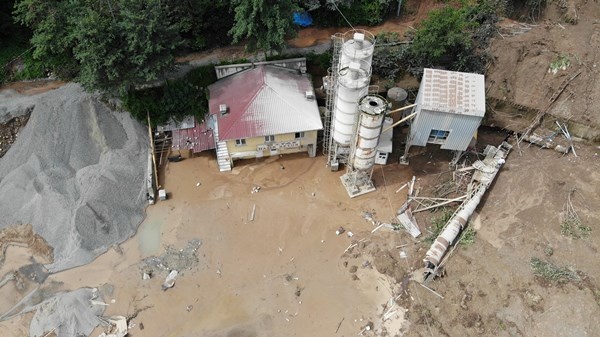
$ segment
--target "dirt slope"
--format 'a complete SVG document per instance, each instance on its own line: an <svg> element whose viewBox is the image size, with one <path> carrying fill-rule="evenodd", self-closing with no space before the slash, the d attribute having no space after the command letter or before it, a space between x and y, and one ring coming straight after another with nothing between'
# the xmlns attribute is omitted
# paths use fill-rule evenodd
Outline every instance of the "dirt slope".
<svg viewBox="0 0 600 337"><path fill-rule="evenodd" d="M593 140L600 140L600 116L594 107L600 103L600 5L597 1L571 0L567 2L570 9L562 10L556 2L549 3L543 19L535 26L523 25L516 22L507 20L501 23L500 35L493 39L490 49L493 59L486 76L487 95L506 104L500 104L495 108L501 113L494 116L500 126L510 126L524 109L515 109L515 105L538 110L548 109L549 114L561 119L570 121L571 132L579 136ZM549 106L553 95L559 92L562 84L567 83L574 75L578 75L564 89L553 104ZM550 69L552 64L560 63L561 59L568 63L564 69L558 69L555 74ZM572 16L575 10L578 19L576 24L565 22L568 14ZM509 117L502 119L502 112L509 112ZM516 127L522 128L528 121L524 121Z"/></svg>

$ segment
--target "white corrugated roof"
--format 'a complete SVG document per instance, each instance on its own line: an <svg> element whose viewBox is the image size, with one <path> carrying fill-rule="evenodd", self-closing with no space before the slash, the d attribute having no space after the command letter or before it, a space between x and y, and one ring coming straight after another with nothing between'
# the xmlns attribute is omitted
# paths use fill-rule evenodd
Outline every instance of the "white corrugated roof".
<svg viewBox="0 0 600 337"><path fill-rule="evenodd" d="M426 68L422 79L421 88L421 108L426 110L477 116L483 117L485 113L485 87L484 76L480 74L466 73Z"/></svg>

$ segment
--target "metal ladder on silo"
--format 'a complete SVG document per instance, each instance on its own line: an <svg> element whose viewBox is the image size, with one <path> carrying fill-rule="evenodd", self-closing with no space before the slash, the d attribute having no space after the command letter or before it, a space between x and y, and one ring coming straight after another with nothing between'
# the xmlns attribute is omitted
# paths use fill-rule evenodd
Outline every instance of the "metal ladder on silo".
<svg viewBox="0 0 600 337"><path fill-rule="evenodd" d="M330 165L335 159L336 152L332 150L333 142L333 137L332 137L334 129L333 125L333 121L337 95L337 79L339 70L340 54L343 41L343 34L337 33L331 36L332 42L332 66L328 69L326 99L326 109L324 121L323 153L323 154L327 156L327 164Z"/></svg>

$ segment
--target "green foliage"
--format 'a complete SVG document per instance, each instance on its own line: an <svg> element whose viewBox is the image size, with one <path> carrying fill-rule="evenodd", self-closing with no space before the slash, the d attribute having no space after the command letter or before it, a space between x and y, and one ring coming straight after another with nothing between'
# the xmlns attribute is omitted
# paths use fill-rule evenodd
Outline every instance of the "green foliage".
<svg viewBox="0 0 600 337"><path fill-rule="evenodd" d="M405 58L409 48L405 45L399 44L400 39L397 33L384 32L379 34L376 36L377 46L374 51L372 62L373 73L380 75L380 76L389 80L394 80L401 68L401 61Z"/></svg>
<svg viewBox="0 0 600 337"><path fill-rule="evenodd" d="M181 79L166 81L163 86L138 90L130 90L122 96L123 105L135 118L146 123L148 114L153 125L160 125L168 123L171 119L176 121L180 121L188 115L196 116L197 120L202 120L208 109L208 93L206 87L217 80L214 71L213 66L204 66L192 70Z"/></svg>
<svg viewBox="0 0 600 337"><path fill-rule="evenodd" d="M432 65L453 60L466 49L470 49L472 44L468 30L473 27L473 23L467 22L464 10L448 6L440 9L436 9L431 11L426 19L421 23L411 46L411 51L416 58L422 59L424 63Z"/></svg>
<svg viewBox="0 0 600 337"><path fill-rule="evenodd" d="M27 46L26 42L21 41L14 39L8 40L2 40L0 51L0 84L4 82L9 80L10 76L9 69L11 62L20 55L27 51Z"/></svg>
<svg viewBox="0 0 600 337"><path fill-rule="evenodd" d="M424 67L442 67L450 70L483 73L487 60L487 56L484 51L495 31L495 23L498 19L495 8L491 5L490 0L485 0L474 5L448 6L433 10L429 13L428 18L421 22L415 34L407 56L403 61L406 68L414 75L420 76Z"/></svg>
<svg viewBox="0 0 600 337"><path fill-rule="evenodd" d="M321 69L325 71L331 66L331 61L332 55L331 50L328 50L327 52L320 54L311 53L307 55L306 56L307 62L307 66L310 67L315 67Z"/></svg>
<svg viewBox="0 0 600 337"><path fill-rule="evenodd" d="M43 0L20 0L15 7L16 18L34 31L31 43L34 47L34 58L40 60L51 60L50 64L68 69L67 73L78 72L78 79L88 90L101 89L107 91L125 91L132 87L157 79L161 75L172 68L174 61L174 50L183 44L179 34L181 27L167 4L160 0L112 0L100 2L89 0L55 1ZM61 63L70 59L77 61Z"/></svg>
<svg viewBox="0 0 600 337"><path fill-rule="evenodd" d="M302 7L310 11L316 24L320 26L349 26L341 14L337 11L336 6L343 14L353 26L362 25L374 26L382 22L392 6L390 5L397 0L306 0L301 2Z"/></svg>
<svg viewBox="0 0 600 337"><path fill-rule="evenodd" d="M441 213L431 218L431 223L430 230L431 234L425 238L424 238L423 242L430 244L434 242L441 232L446 224L451 218L454 212L451 208L443 208L437 211Z"/></svg>
<svg viewBox="0 0 600 337"><path fill-rule="evenodd" d="M565 267L560 267L550 262L533 257L530 262L530 265L535 275L540 277L549 282L556 284L562 284L571 281L579 282L581 279L579 275L576 271L571 268Z"/></svg>
<svg viewBox="0 0 600 337"><path fill-rule="evenodd" d="M251 51L261 50L267 52L274 50L281 50L285 45L285 38L295 32L293 28L293 12L299 9L294 0L232 0L231 5L235 13L234 24L229 33L232 36L234 44L246 39L247 43L246 48Z"/></svg>
<svg viewBox="0 0 600 337"><path fill-rule="evenodd" d="M562 215L564 216L560 224L560 229L562 235L570 237L574 239L580 239L588 237L592 229L588 226L583 223L578 216L571 214Z"/></svg>
<svg viewBox="0 0 600 337"><path fill-rule="evenodd" d="M460 243L466 246L473 244L475 241L476 231L470 226L463 230L460 241Z"/></svg>
<svg viewBox="0 0 600 337"><path fill-rule="evenodd" d="M373 26L381 23L388 11L390 1L356 0L358 1L353 1L352 5L340 8L352 25L362 25Z"/></svg>
<svg viewBox="0 0 600 337"><path fill-rule="evenodd" d="M562 54L561 55L557 55L557 56L554 61L550 64L548 72L552 72L550 73L555 74L560 70L566 70L566 69L570 64L570 60L568 55Z"/></svg>
<svg viewBox="0 0 600 337"><path fill-rule="evenodd" d="M230 0L177 0L172 3L170 7L173 11L173 17L178 18L181 34L186 43L185 45L189 50L197 51L215 47L228 45L232 42L228 32L233 25L233 16L230 12Z"/></svg>
<svg viewBox="0 0 600 337"><path fill-rule="evenodd" d="M14 75L12 79L17 81L24 80L38 79L39 78L45 77L45 64L39 60L34 59L31 52L27 52L22 56L23 64L23 68Z"/></svg>

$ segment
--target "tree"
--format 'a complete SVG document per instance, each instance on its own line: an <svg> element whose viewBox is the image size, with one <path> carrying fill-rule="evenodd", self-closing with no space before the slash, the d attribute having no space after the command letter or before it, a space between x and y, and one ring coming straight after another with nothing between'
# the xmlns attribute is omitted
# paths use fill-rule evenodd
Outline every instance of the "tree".
<svg viewBox="0 0 600 337"><path fill-rule="evenodd" d="M462 51L471 47L471 42L469 30L473 25L466 20L465 11L461 8L447 7L437 9L431 11L426 19L421 22L415 36L411 46L411 50L415 58L422 59L424 64L431 65L439 65L445 63L450 63L457 58Z"/></svg>
<svg viewBox="0 0 600 337"><path fill-rule="evenodd" d="M395 78L401 67L401 62L406 55L408 49L405 45L400 43L400 39L398 34L394 32L384 32L376 35L377 46L374 51L372 62L373 72L387 79L392 80Z"/></svg>
<svg viewBox="0 0 600 337"><path fill-rule="evenodd" d="M84 0L59 1L41 0L20 0L16 5L15 14L18 20L33 30L31 42L35 49L34 56L38 59L59 59L66 64L75 61L78 73L77 79L89 90L100 89L113 92L123 92L132 87L157 79L174 66L174 51L183 44L179 33L181 28L172 10L163 0L108 0L104 1Z"/></svg>
<svg viewBox="0 0 600 337"><path fill-rule="evenodd" d="M267 52L273 50L281 50L285 45L285 37L294 33L293 24L293 12L299 9L294 0L232 0L231 5L235 8L234 25L229 32L233 39L233 44L243 40L247 40L247 49L251 51L261 50Z"/></svg>
<svg viewBox="0 0 600 337"><path fill-rule="evenodd" d="M116 89L121 92L135 86L155 80L174 67L174 52L182 43L179 33L179 27L175 19L169 15L169 7L160 0L121 0L109 6L85 10L73 22L74 45L73 50L74 55L81 65L79 80L85 87L91 89L98 88L109 91Z"/></svg>
<svg viewBox="0 0 600 337"><path fill-rule="evenodd" d="M353 26L360 25L367 25L372 26L381 23L391 7L391 3L397 0L300 0L300 6L306 10L311 12L317 24L328 26L347 26L348 24L338 11L339 10Z"/></svg>
<svg viewBox="0 0 600 337"><path fill-rule="evenodd" d="M230 10L230 4L229 0L171 0L171 6L173 6L173 16L177 18L181 29L182 38L186 41L186 47L195 51L213 47L229 45L231 42L231 38L228 33L233 25L233 14Z"/></svg>

